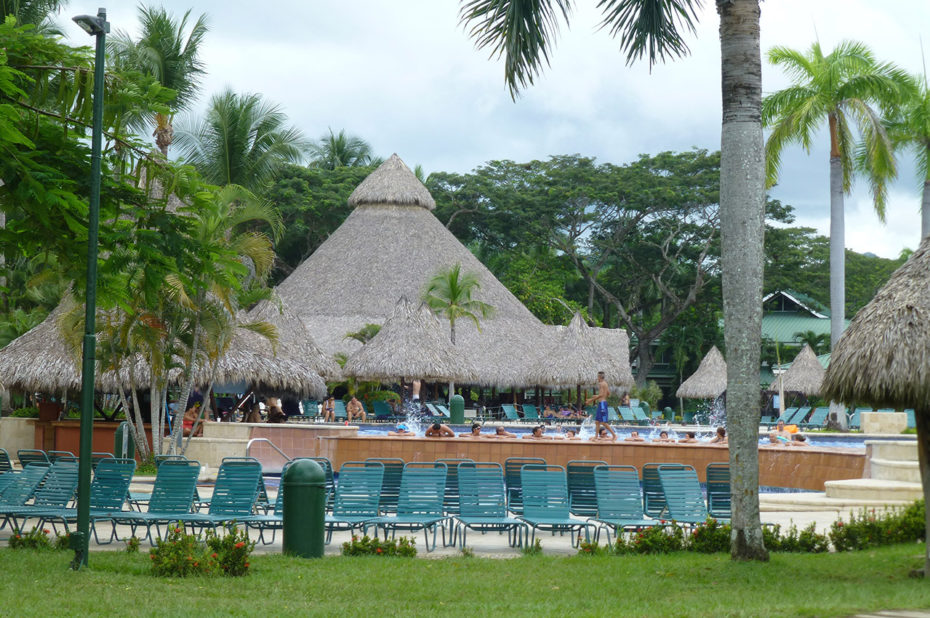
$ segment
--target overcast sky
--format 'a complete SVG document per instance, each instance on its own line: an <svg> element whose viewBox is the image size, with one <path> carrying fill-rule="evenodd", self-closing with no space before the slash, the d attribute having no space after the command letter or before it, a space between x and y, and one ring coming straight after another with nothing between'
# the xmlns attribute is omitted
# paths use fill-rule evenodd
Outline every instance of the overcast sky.
<svg viewBox="0 0 930 618"><path fill-rule="evenodd" d="M697 35L688 38L691 56L649 69L645 64L626 67L615 40L599 28L595 0L581 0L574 9L570 28L562 27L549 69L514 103L503 85L503 63L476 49L457 19L459 3L451 0L318 0L278 0L260 3L237 0L167 0L161 4L178 15L191 8L193 17L206 12L211 24L202 55L208 70L195 114L202 110L210 96L228 86L239 92L257 92L280 106L309 139L343 129L368 141L380 157L396 152L411 167L420 163L426 171L467 172L492 159L528 160L575 153L622 165L640 154L696 148L720 149L720 60L717 16L713 0L705 0ZM818 37L825 52L845 38L867 42L879 59L894 62L912 72L922 71L920 32L930 30L930 3L925 0L769 0L762 3L762 50L779 44L804 50ZM846 244L853 250L895 258L904 247L916 248L919 240L919 184L910 155L901 156L899 178L889 192L887 225L879 224L865 183L858 182L846 203ZM781 178L771 195L796 207L797 224L829 233L828 136L825 130L809 155L797 146L785 153ZM105 1L72 0L59 20L73 41L92 43L67 17L96 11ZM132 1L120 0L107 7L112 29L137 33L137 11ZM770 93L789 84L783 75L763 60L763 90Z"/></svg>

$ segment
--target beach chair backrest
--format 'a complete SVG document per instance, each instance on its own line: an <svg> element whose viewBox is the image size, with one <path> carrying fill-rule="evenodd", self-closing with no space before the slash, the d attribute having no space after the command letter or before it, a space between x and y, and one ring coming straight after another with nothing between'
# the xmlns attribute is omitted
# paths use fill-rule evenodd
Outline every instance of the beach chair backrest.
<svg viewBox="0 0 930 618"><path fill-rule="evenodd" d="M4 449L0 447L0 473L8 472L12 470L12 463L9 456L8 452Z"/></svg>
<svg viewBox="0 0 930 618"><path fill-rule="evenodd" d="M459 513L460 517L487 518L503 518L507 516L507 496L504 483L504 475L502 466L495 462L464 462L457 466L457 479L459 490Z"/></svg>
<svg viewBox="0 0 930 618"><path fill-rule="evenodd" d="M136 466L135 459L123 459L109 458L100 461L95 471L90 491L90 509L97 511L120 511L129 496L129 489Z"/></svg>
<svg viewBox="0 0 930 618"><path fill-rule="evenodd" d="M608 422L613 423L619 423L621 419L618 415L616 407L610 406L608 408Z"/></svg>
<svg viewBox="0 0 930 618"><path fill-rule="evenodd" d="M565 469L560 466L542 466L530 464L523 467L521 471L521 478L523 498L523 515L529 519L566 519L570 517L571 502L569 494Z"/></svg>
<svg viewBox="0 0 930 618"><path fill-rule="evenodd" d="M446 483L443 506L445 513L451 515L458 514L459 508L458 466L462 463L473 463L473 459L465 458L448 459L444 458L435 460L438 463L442 463L447 466Z"/></svg>
<svg viewBox="0 0 930 618"><path fill-rule="evenodd" d="M647 423L649 422L649 418L645 413L641 407L637 406L631 409L633 414L635 421L641 424Z"/></svg>
<svg viewBox="0 0 930 618"><path fill-rule="evenodd" d="M51 450L46 453L50 463L54 464L57 460L62 459L71 459L76 460L76 456L72 452L68 451L63 451Z"/></svg>
<svg viewBox="0 0 930 618"><path fill-rule="evenodd" d="M786 409L784 413L776 419L776 424L778 421L782 421L787 424L789 419L793 418L796 413L798 409L797 407L791 407Z"/></svg>
<svg viewBox="0 0 930 618"><path fill-rule="evenodd" d="M17 457L20 463L23 468L32 463L43 463L48 464L50 461L45 451L37 449L19 449L17 452Z"/></svg>
<svg viewBox="0 0 930 618"><path fill-rule="evenodd" d="M96 469L97 466L102 459L114 458L114 454L107 452L91 452L91 461L92 469Z"/></svg>
<svg viewBox="0 0 930 618"><path fill-rule="evenodd" d="M731 502L730 469L728 462L714 462L707 465L706 470L706 483L708 511L712 516L729 518L731 514Z"/></svg>
<svg viewBox="0 0 930 618"><path fill-rule="evenodd" d="M383 468L383 478L381 486L380 499L379 506L382 513L392 513L397 511L397 506L404 466L405 464L404 460L396 458L369 458L364 461L376 462L382 464Z"/></svg>
<svg viewBox="0 0 930 618"><path fill-rule="evenodd" d="M522 404L523 420L537 420L540 418L537 409L535 405L529 404Z"/></svg>
<svg viewBox="0 0 930 618"><path fill-rule="evenodd" d="M65 508L76 492L78 481L78 461L73 458L62 457L48 467L48 473L41 485L35 491L32 505L36 507L59 508Z"/></svg>
<svg viewBox="0 0 930 618"><path fill-rule="evenodd" d="M164 460L158 465L156 477L148 508L149 512L167 514L185 514L191 511L201 466L198 461L182 458Z"/></svg>
<svg viewBox="0 0 930 618"><path fill-rule="evenodd" d="M573 460L568 462L566 466L568 485L572 506L571 510L572 514L582 516L591 516L597 513L597 502L594 475L595 467L608 464L604 461Z"/></svg>
<svg viewBox="0 0 930 618"><path fill-rule="evenodd" d="M347 414L346 405L344 401L340 399L334 400L334 418L339 419L347 419Z"/></svg>
<svg viewBox="0 0 930 618"><path fill-rule="evenodd" d="M635 423L635 418L632 410L630 407L622 406L618 408L619 415L623 422L630 423Z"/></svg>
<svg viewBox="0 0 930 618"><path fill-rule="evenodd" d="M507 420L517 421L521 420L517 412L515 405L511 404L502 404L501 408Z"/></svg>
<svg viewBox="0 0 930 618"><path fill-rule="evenodd" d="M373 402L373 409L375 417L380 419L384 419L389 418L393 416L393 411L390 406L387 402L377 400Z"/></svg>
<svg viewBox="0 0 930 618"><path fill-rule="evenodd" d="M251 514L259 494L259 485L262 481L262 471L260 461L249 458L228 458L222 462L218 472L213 494L210 502L209 513L226 517L247 516Z"/></svg>
<svg viewBox="0 0 930 618"><path fill-rule="evenodd" d="M509 510L518 513L522 513L522 482L521 471L525 465L533 465L545 467L546 463L545 459L539 458L533 458L516 457L505 459L504 465L505 481L507 490Z"/></svg>
<svg viewBox="0 0 930 618"><path fill-rule="evenodd" d="M432 516L439 517L443 516L443 505L446 483L447 467L444 463L436 462L431 463L419 462L412 462L405 465L403 471L398 501L397 512L399 516L403 515Z"/></svg>
<svg viewBox="0 0 930 618"><path fill-rule="evenodd" d="M601 465L594 469L594 478L596 490L597 510L597 517L605 520L616 519L639 520L643 518L643 504L639 476L635 467L626 465Z"/></svg>
<svg viewBox="0 0 930 618"><path fill-rule="evenodd" d="M643 465L642 474L643 512L652 517L659 517L666 510L666 503L663 489L659 479L658 472L659 466L681 466L677 464L648 463Z"/></svg>
<svg viewBox="0 0 930 618"><path fill-rule="evenodd" d="M424 404L427 409L430 415L436 417L441 416L441 414L433 403L426 403Z"/></svg>
<svg viewBox="0 0 930 618"><path fill-rule="evenodd" d="M5 488L0 496L0 505L5 506L17 507L22 506L32 497L40 483L44 480L50 470L50 464L35 463L26 466L21 472L15 473L15 479Z"/></svg>
<svg viewBox="0 0 930 618"><path fill-rule="evenodd" d="M667 508L668 518L679 522L696 523L705 521L708 515L706 506L696 471L692 466L672 466L660 465L658 469L659 477L665 497Z"/></svg>
<svg viewBox="0 0 930 618"><path fill-rule="evenodd" d="M811 409L812 408L808 406L798 408L797 412L792 416L788 424L800 424L804 421Z"/></svg>
<svg viewBox="0 0 930 618"><path fill-rule="evenodd" d="M441 404L436 404L436 408L439 412L442 417L446 418L450 418L450 412L447 405Z"/></svg>
<svg viewBox="0 0 930 618"><path fill-rule="evenodd" d="M339 517L368 517L373 518L379 516L379 501L385 467L381 462L372 461L356 462L344 462L341 468L333 506L333 515Z"/></svg>
<svg viewBox="0 0 930 618"><path fill-rule="evenodd" d="M323 469L325 477L326 488L328 492L334 492L335 490L334 472L331 460L325 457L310 457L309 459L317 462ZM282 471L282 479L283 477L283 469Z"/></svg>

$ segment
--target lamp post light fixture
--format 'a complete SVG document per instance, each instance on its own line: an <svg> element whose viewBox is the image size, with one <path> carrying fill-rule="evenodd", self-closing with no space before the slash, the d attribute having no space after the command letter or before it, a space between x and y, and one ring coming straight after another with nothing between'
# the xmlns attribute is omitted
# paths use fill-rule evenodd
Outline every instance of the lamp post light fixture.
<svg viewBox="0 0 930 618"><path fill-rule="evenodd" d="M75 570L88 563L91 462L94 405L95 363L95 326L98 238L101 180L101 155L105 51L105 35L111 28L106 19L106 8L99 8L97 16L82 15L72 18L84 31L96 38L94 70L92 138L91 173L88 230L88 251L85 308L85 332L83 337L81 411L79 449L79 476L77 500L77 531L71 535L71 548L75 550L75 556L71 566Z"/></svg>

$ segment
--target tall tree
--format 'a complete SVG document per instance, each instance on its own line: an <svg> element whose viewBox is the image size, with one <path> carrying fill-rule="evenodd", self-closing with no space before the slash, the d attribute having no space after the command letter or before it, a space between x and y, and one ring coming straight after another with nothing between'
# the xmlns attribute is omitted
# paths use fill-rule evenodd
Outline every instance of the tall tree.
<svg viewBox="0 0 930 618"><path fill-rule="evenodd" d="M725 329L728 351L728 392L732 410L728 417L734 503L730 554L736 559L767 559L758 510L757 420L761 325L762 255L764 227L764 167L760 110L761 97L760 16L759 0L716 0L720 20L722 104L721 221ZM532 3L509 0L466 0L461 14L465 23L476 22L471 31L480 48L489 47L496 55L505 57L505 79L512 94L529 85L548 61L548 46L552 43L560 15L568 20L570 1L542 0ZM650 65L659 59L688 52L678 29L694 30L698 0L604 0L598 3L605 11L604 26L621 39L628 63L647 55Z"/></svg>
<svg viewBox="0 0 930 618"><path fill-rule="evenodd" d="M347 135L344 129L335 135L331 128L328 133L309 146L310 167L318 167L331 170L341 167L357 167L371 165L374 160L371 153L371 147L366 141L359 137Z"/></svg>
<svg viewBox="0 0 930 618"><path fill-rule="evenodd" d="M187 110L196 97L200 79L205 73L204 64L199 57L200 48L208 30L207 17L204 13L188 28L189 9L179 21L161 7L148 7L139 5L141 32L139 39L135 40L125 31L117 31L107 42L110 53L117 68L132 69L153 77L163 86L175 91L175 97L170 103L170 113L155 113L154 118L154 135L158 147L165 157L174 138L173 118L176 113Z"/></svg>
<svg viewBox="0 0 930 618"><path fill-rule="evenodd" d="M930 234L930 86L927 75L925 74L915 80L916 86L904 103L899 115L889 120L889 133L896 147L912 150L915 155L922 194L921 209L921 239Z"/></svg>
<svg viewBox="0 0 930 618"><path fill-rule="evenodd" d="M236 184L255 192L265 189L283 164L300 162L307 145L298 129L288 126L286 116L279 106L264 102L259 94L238 94L229 89L211 98L205 117L191 126L179 130L177 141L185 159L196 167L208 182L219 185Z"/></svg>
<svg viewBox="0 0 930 618"><path fill-rule="evenodd" d="M11 15L16 18L16 23L20 25L29 24L35 26L39 32L50 34L61 34L52 22L52 15L58 13L64 6L68 4L68 0L0 0L0 18Z"/></svg>
<svg viewBox="0 0 930 618"><path fill-rule="evenodd" d="M850 192L856 168L866 175L871 186L876 214L884 222L887 182L895 176L896 168L891 140L882 123L880 111L894 110L910 90L911 81L908 75L890 63L879 63L865 44L846 40L825 56L818 41L813 43L806 54L786 47L773 47L767 55L771 63L784 69L793 81L793 85L765 97L762 104L762 121L772 129L766 145L768 184L777 182L782 152L789 144L800 143L808 152L819 127L826 121L830 140L830 277L831 341L834 346L845 328L845 249L844 196ZM862 136L857 148L855 132Z"/></svg>

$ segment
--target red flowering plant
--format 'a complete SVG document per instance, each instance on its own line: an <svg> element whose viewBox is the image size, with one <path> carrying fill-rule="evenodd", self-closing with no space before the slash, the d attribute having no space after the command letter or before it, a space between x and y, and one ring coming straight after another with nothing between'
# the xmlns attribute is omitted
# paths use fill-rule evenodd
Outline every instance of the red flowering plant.
<svg viewBox="0 0 930 618"><path fill-rule="evenodd" d="M165 538L158 538L150 551L152 574L157 576L168 577L185 577L195 575L212 575L216 563L210 559L206 551L206 546L196 535L187 533L183 525L170 525Z"/></svg>
<svg viewBox="0 0 930 618"><path fill-rule="evenodd" d="M250 566L250 555L255 546L255 542L250 540L246 530L227 525L225 533L221 536L209 529L206 533L206 543L210 554L209 558L216 562L219 572L228 576L242 576L248 574Z"/></svg>
<svg viewBox="0 0 930 618"><path fill-rule="evenodd" d="M377 537L371 538L365 535L361 538L353 534L351 541L344 542L342 546L342 554L348 556L370 555L381 556L394 556L413 557L417 555L414 539L405 537L381 541Z"/></svg>
<svg viewBox="0 0 930 618"><path fill-rule="evenodd" d="M23 533L18 529L14 529L12 535L9 540L9 547L12 549L52 549L52 544L49 537L50 530L46 529L42 529L34 526L31 531Z"/></svg>

